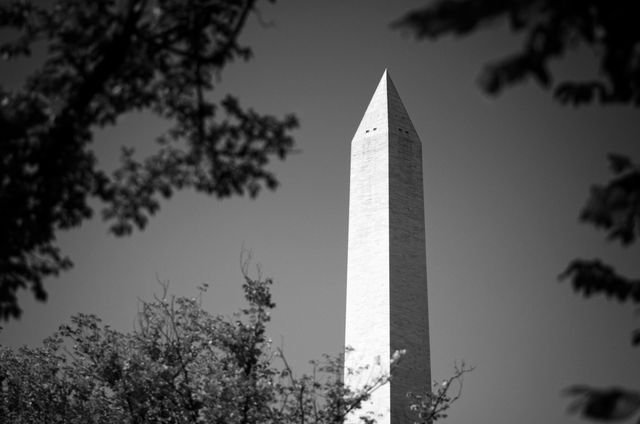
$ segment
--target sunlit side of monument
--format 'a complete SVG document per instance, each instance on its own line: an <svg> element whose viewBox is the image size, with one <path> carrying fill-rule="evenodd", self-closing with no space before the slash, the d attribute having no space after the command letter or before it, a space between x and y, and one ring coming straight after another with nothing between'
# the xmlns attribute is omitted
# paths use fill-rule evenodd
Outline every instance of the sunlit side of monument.
<svg viewBox="0 0 640 424"><path fill-rule="evenodd" d="M359 412L348 417L347 422L355 423L363 412L372 411L379 424L408 424L413 421L409 414L407 392L426 392L430 386L430 367L422 163L421 142L386 69L352 140L351 152L345 345L353 349L345 358L345 383L355 389L361 387L377 375L390 371L391 354L398 350L406 350L389 383L378 389ZM369 364L369 369L357 375L347 372Z"/></svg>

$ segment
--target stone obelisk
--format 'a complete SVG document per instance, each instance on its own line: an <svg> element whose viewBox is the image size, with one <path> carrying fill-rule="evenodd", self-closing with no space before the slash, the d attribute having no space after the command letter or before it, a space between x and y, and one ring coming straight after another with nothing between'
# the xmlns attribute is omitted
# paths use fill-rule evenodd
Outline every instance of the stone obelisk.
<svg viewBox="0 0 640 424"><path fill-rule="evenodd" d="M345 358L345 383L355 389L371 381L379 372L389 372L391 355L397 350L406 350L389 383L377 390L359 412L348 417L348 422L357 422L362 412L373 411L379 424L410 424L412 420L408 406L407 392L424 392L430 388L430 366L422 162L421 142L386 69L352 140L351 148L346 321L345 345L353 349ZM347 370L367 365L368 369L355 376Z"/></svg>

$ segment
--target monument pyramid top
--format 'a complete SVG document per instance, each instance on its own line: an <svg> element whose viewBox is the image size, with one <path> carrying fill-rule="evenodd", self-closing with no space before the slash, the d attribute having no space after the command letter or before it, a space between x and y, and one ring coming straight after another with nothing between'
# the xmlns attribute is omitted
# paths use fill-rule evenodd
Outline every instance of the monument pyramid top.
<svg viewBox="0 0 640 424"><path fill-rule="evenodd" d="M380 132L398 135L402 137L413 138L419 139L416 131L393 82L390 77L386 68L371 99L353 139L375 135Z"/></svg>

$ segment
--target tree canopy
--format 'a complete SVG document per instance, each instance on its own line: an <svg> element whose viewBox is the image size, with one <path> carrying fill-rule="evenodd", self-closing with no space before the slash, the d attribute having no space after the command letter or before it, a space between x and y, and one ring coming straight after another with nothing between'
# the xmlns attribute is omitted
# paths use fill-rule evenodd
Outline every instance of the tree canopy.
<svg viewBox="0 0 640 424"><path fill-rule="evenodd" d="M42 422L53 423L194 423L257 424L261 423L342 424L347 414L364 423L374 424L376 418L363 404L373 392L388 382L396 364L403 359L400 352L394 352L390 374L374 370L367 363L347 372L361 374L362 387L346 387L343 382L343 361L341 356L333 357L325 355L321 361L311 361L312 373L296 376L281 349L274 349L266 333L274 303L270 294L271 279L250 279L245 273L244 292L247 306L232 317L211 314L202 307L202 297L207 286L201 288L198 296L190 298L170 296L164 284L162 294L147 302L141 302L135 330L124 333L111 328L94 315L79 314L43 342L42 346L13 349L0 346L0 415L7 424ZM410 394L416 424L426 424L445 417L448 409L460 396L460 385L457 393L450 392L470 369L461 365L443 385L435 384L433 392Z"/></svg>
<svg viewBox="0 0 640 424"><path fill-rule="evenodd" d="M334 413L346 413L346 406L358 407L360 399L350 398L340 382L336 360L326 365L329 379L312 387L308 381L289 385L289 372L286 368L278 369L272 365L273 353L265 333L270 311L274 307L269 290L270 280L245 279L244 290L248 306L232 319L207 313L201 306L201 297L192 298L168 296L166 290L152 301L141 303L136 330L130 333L120 332L102 324L97 316L81 314L75 316L70 324L64 325L39 348L0 349L0 414L7 423L49 422L54 423L113 423L118 422L141 423L193 423L198 422L231 423L293 422L295 417L310 412L312 391L327 390L327 408ZM335 417L325 417L320 409L321 420L308 422L341 422Z"/></svg>
<svg viewBox="0 0 640 424"><path fill-rule="evenodd" d="M261 5L276 0L109 0L94 2L75 0L58 0L48 3L24 0L13 0L0 3L0 28L8 35L0 45L0 57L10 61L30 56L35 49L45 51L39 66L28 75L22 88L0 87L0 320L20 316L21 310L16 297L17 290L29 288L40 301L47 298L42 279L70 268L73 262L56 245L56 233L79 225L93 215L92 199L102 205L102 217L110 223L110 231L117 236L130 234L135 228L141 229L159 208L161 199L170 197L174 191L187 188L220 198L246 194L254 198L263 188L274 189L279 183L267 164L272 158L283 159L293 150L292 130L298 126L294 115L279 118L243 107L234 95L215 100L212 94L225 66L235 60L249 60L253 51L238 41L250 15ZM157 137L157 151L146 158L136 158L132 148L123 148L120 168L111 173L98 168L92 142L96 131L116 123L119 116L136 111L148 111L171 123L170 129Z"/></svg>

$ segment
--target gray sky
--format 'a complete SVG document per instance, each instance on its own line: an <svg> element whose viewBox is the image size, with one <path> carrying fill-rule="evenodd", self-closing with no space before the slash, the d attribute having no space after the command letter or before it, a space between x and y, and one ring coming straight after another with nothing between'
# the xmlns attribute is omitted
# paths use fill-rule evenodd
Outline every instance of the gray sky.
<svg viewBox="0 0 640 424"><path fill-rule="evenodd" d="M259 111L281 115L294 111L302 122L295 134L300 152L283 162L272 165L283 185L274 193L264 193L255 201L242 198L219 201L185 191L166 202L145 231L122 240L106 235L107 226L96 219L60 236L60 245L75 261L75 269L45 283L50 296L46 304L35 303L28 292L19 299L25 310L23 319L3 325L0 342L7 345L36 344L76 312L95 312L109 325L127 331L134 327L137 298L147 299L160 289L155 279L168 280L175 295L192 295L203 281L212 285L204 300L208 310L228 314L241 307L241 277L239 261L242 247L253 251L254 262L261 264L263 274L274 278L275 311L270 334L300 372L307 370L306 361L342 349L344 331L349 155L350 142L383 71L387 67L423 143L428 272L433 378L440 380L452 372L454 361L463 359L477 369L465 378L464 395L451 411L448 422L501 423L580 422L565 413L567 403L559 391L573 383L638 386L640 371L637 352L630 347L630 333L639 323L632 307L603 299L583 299L574 295L568 284L558 284L556 277L573 257L603 257L629 276L639 275L638 248L625 249L603 242L603 234L576 221L591 184L609 178L605 154L618 151L640 159L638 110L623 107L564 109L532 83L510 90L497 99L488 99L474 85L482 63L513 51L518 43L501 27L468 39L418 43L388 28L389 23L422 1L343 0L337 1L281 0L273 7L265 7L261 18L275 24L264 28L254 18L242 39L254 48L254 61L232 65L222 76L216 95L232 92ZM142 153L150 150L163 125L148 115L126 116L116 126L98 135L96 145L105 168L113 166L121 144L134 146ZM582 55L574 55L568 65L558 65L559 72L586 74L591 71Z"/></svg>

